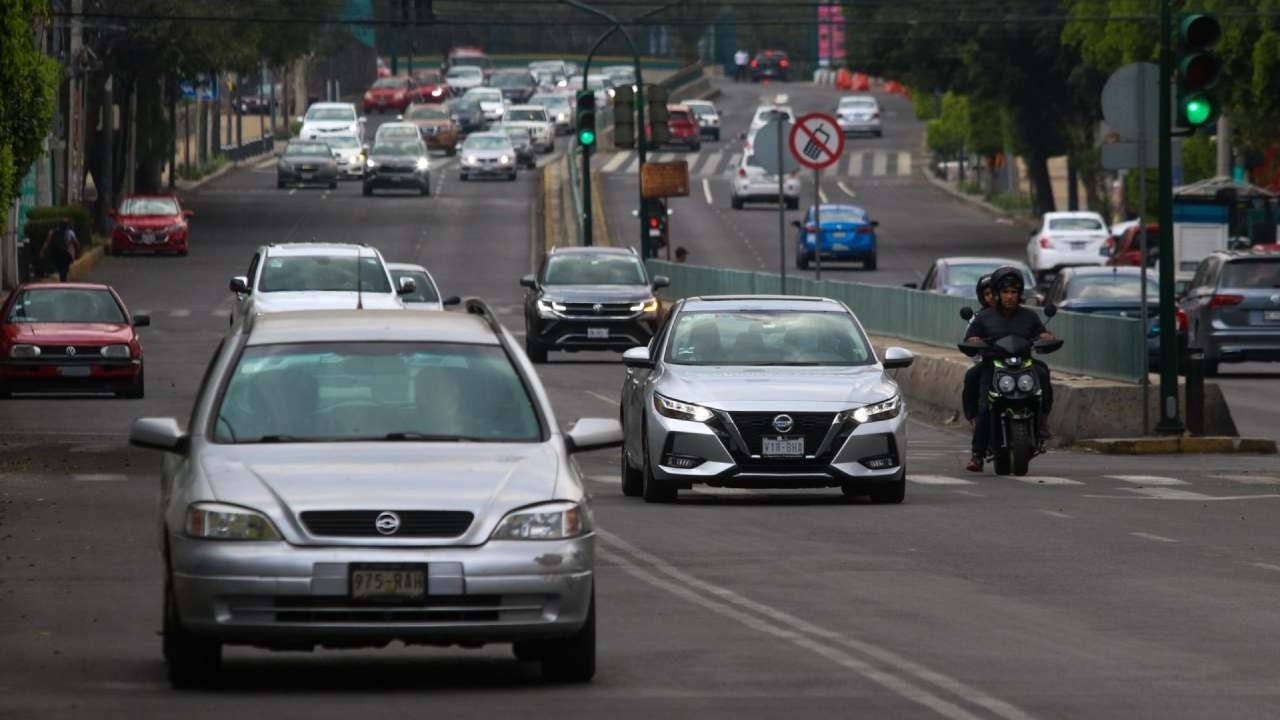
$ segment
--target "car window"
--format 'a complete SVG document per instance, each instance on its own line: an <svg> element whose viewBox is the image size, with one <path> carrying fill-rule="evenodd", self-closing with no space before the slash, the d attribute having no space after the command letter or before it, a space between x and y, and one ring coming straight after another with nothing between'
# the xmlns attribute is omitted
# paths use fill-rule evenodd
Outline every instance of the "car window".
<svg viewBox="0 0 1280 720"><path fill-rule="evenodd" d="M466 97L472 98L479 102L502 102L502 98L501 91L493 88L475 88L466 92Z"/></svg>
<svg viewBox="0 0 1280 720"><path fill-rule="evenodd" d="M437 84L441 82L441 75L436 72L425 71L415 72L415 77L418 83L423 84Z"/></svg>
<svg viewBox="0 0 1280 720"><path fill-rule="evenodd" d="M874 109L877 104L875 100L866 98L842 98L839 103L839 107L844 108L857 108Z"/></svg>
<svg viewBox="0 0 1280 720"><path fill-rule="evenodd" d="M864 223L867 221L866 211L860 208L844 207L824 207L821 208L821 219L823 222Z"/></svg>
<svg viewBox="0 0 1280 720"><path fill-rule="evenodd" d="M177 203L173 200L168 198L128 198L122 202L119 213L126 215L176 215L179 211Z"/></svg>
<svg viewBox="0 0 1280 720"><path fill-rule="evenodd" d="M252 259L247 272L246 277L251 285L254 281L256 272L260 261L261 254L256 252Z"/></svg>
<svg viewBox="0 0 1280 720"><path fill-rule="evenodd" d="M1095 218L1077 217L1069 218L1054 218L1049 220L1049 229L1057 231L1088 231L1103 230L1104 227L1100 220Z"/></svg>
<svg viewBox="0 0 1280 720"><path fill-rule="evenodd" d="M512 142L522 141L526 142L530 141L530 132L527 128L519 127L509 127L505 126L501 128L504 133L514 141Z"/></svg>
<svg viewBox="0 0 1280 720"><path fill-rule="evenodd" d="M518 74L507 75L506 73L492 76L490 84L495 87L528 87L534 84L532 77L528 75Z"/></svg>
<svg viewBox="0 0 1280 720"><path fill-rule="evenodd" d="M410 110L406 117L415 120L447 120L450 116L448 110L434 106L424 106L422 107L416 107Z"/></svg>
<svg viewBox="0 0 1280 720"><path fill-rule="evenodd" d="M373 85L374 88L385 89L401 89L405 84L405 80L401 78L383 78L376 81Z"/></svg>
<svg viewBox="0 0 1280 720"><path fill-rule="evenodd" d="M1116 274L1081 275L1073 278L1067 283L1065 295L1068 300L1089 300L1110 301L1139 300L1141 296L1141 277L1137 274ZM1150 298L1158 292L1158 279L1149 275L1147 283L1147 294Z"/></svg>
<svg viewBox="0 0 1280 720"><path fill-rule="evenodd" d="M383 293L392 291L384 267L379 258L366 256L359 259L360 271L358 278L356 271L357 257L350 255L286 255L266 258L258 290L265 292L298 292L333 291Z"/></svg>
<svg viewBox="0 0 1280 720"><path fill-rule="evenodd" d="M490 67L491 63L487 57L475 56L458 56L451 59L450 63L452 66L478 70L482 68Z"/></svg>
<svg viewBox="0 0 1280 720"><path fill-rule="evenodd" d="M446 75L447 78L456 79L478 79L484 74L480 68L462 65L456 65L449 69Z"/></svg>
<svg viewBox="0 0 1280 720"><path fill-rule="evenodd" d="M935 282L937 278L937 265L932 265L927 272L925 277L921 284L921 289L927 290L931 289L935 286Z"/></svg>
<svg viewBox="0 0 1280 720"><path fill-rule="evenodd" d="M423 154L423 150L416 140L412 142L396 142L396 137L390 138L380 138L370 151L370 155L400 157L410 157Z"/></svg>
<svg viewBox="0 0 1280 720"><path fill-rule="evenodd" d="M325 138L325 144L332 148L354 148L361 147L354 136L333 136Z"/></svg>
<svg viewBox="0 0 1280 720"><path fill-rule="evenodd" d="M545 111L541 110L523 109L521 110L511 110L506 113L505 117L505 121L525 121L546 122Z"/></svg>
<svg viewBox="0 0 1280 720"><path fill-rule="evenodd" d="M76 288L52 288L48 289L27 289L22 291L11 306L6 322L13 323L99 323L120 324L126 322L124 312L109 291L103 290Z"/></svg>
<svg viewBox="0 0 1280 720"><path fill-rule="evenodd" d="M501 346L416 342L349 342L250 346L243 351L227 384L215 416L213 440L220 443L336 441L366 441L387 439L458 440L482 442L539 442L543 433L529 393Z"/></svg>
<svg viewBox="0 0 1280 720"><path fill-rule="evenodd" d="M309 109L305 117L306 121L344 121L353 122L357 119L354 109L349 108L327 107L314 107Z"/></svg>
<svg viewBox="0 0 1280 720"><path fill-rule="evenodd" d="M307 156L326 155L330 154L329 146L324 143L318 142L301 142L295 141L288 144L284 152L284 156Z"/></svg>
<svg viewBox="0 0 1280 720"><path fill-rule="evenodd" d="M434 285L426 273L419 271L396 270L392 271L397 287L399 286L402 278L410 278L414 280L416 287L414 293L400 295L403 302L437 302L441 301Z"/></svg>
<svg viewBox="0 0 1280 720"><path fill-rule="evenodd" d="M647 281L644 268L638 258L628 255L575 253L571 254L552 255L548 260L544 274L543 283L547 285L646 285Z"/></svg>
<svg viewBox="0 0 1280 720"><path fill-rule="evenodd" d="M668 122L682 122L684 123L691 122L691 117L689 112L682 110L673 110L668 112Z"/></svg>
<svg viewBox="0 0 1280 720"><path fill-rule="evenodd" d="M1225 264L1222 275L1221 287L1235 289L1265 289L1280 288L1280 260L1274 259L1252 259L1248 260L1234 260Z"/></svg>
<svg viewBox="0 0 1280 720"><path fill-rule="evenodd" d="M690 111L696 116L698 117L715 116L715 108L711 106L696 104L694 105L689 105Z"/></svg>
<svg viewBox="0 0 1280 720"><path fill-rule="evenodd" d="M874 360L869 344L848 314L833 312L787 311L724 311L683 313L673 331L666 358L668 363L696 365L830 365L839 366L872 364Z"/></svg>
<svg viewBox="0 0 1280 720"><path fill-rule="evenodd" d="M472 135L466 139L463 146L464 150L502 150L511 148L510 140L505 137L499 137L491 135L485 136Z"/></svg>
<svg viewBox="0 0 1280 720"><path fill-rule="evenodd" d="M452 112L475 112L479 111L479 104L473 99L469 99L459 98L448 102L447 105Z"/></svg>

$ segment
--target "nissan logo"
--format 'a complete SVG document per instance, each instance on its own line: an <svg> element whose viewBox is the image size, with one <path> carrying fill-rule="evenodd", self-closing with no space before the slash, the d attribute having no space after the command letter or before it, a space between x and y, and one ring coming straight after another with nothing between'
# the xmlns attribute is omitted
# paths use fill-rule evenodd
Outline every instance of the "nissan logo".
<svg viewBox="0 0 1280 720"><path fill-rule="evenodd" d="M400 517L397 513L390 511L384 511L378 515L375 521L375 527L378 532L383 535L390 535L394 534L399 530L401 523Z"/></svg>
<svg viewBox="0 0 1280 720"><path fill-rule="evenodd" d="M786 414L780 414L775 417L772 422L772 426L777 432L784 433L790 432L794 426L794 421L792 417Z"/></svg>

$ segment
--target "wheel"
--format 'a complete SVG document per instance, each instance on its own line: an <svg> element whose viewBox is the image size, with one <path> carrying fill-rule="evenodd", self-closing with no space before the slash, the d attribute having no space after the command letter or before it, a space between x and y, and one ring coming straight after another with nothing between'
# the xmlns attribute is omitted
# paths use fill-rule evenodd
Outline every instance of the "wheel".
<svg viewBox="0 0 1280 720"><path fill-rule="evenodd" d="M994 470L997 475L1006 476L1010 474L1011 470L1011 452L1007 449L996 451L993 460Z"/></svg>
<svg viewBox="0 0 1280 720"><path fill-rule="evenodd" d="M163 655L167 663L170 685L176 689L190 689L206 687L214 683L221 664L222 650L221 643L194 635L185 629L182 624L170 578L166 580L164 591L164 610L162 638Z"/></svg>
<svg viewBox="0 0 1280 720"><path fill-rule="evenodd" d="M119 397L131 399L139 399L144 398L145 392L145 385L144 370L140 368L137 381L124 390L120 391L118 394Z"/></svg>
<svg viewBox="0 0 1280 720"><path fill-rule="evenodd" d="M277 188L279 189L283 189L286 187L286 183L282 180L277 180Z"/></svg>
<svg viewBox="0 0 1280 720"><path fill-rule="evenodd" d="M464 173L460 173L459 176L459 180L465 182L469 180L469 176L468 175Z"/></svg>
<svg viewBox="0 0 1280 720"><path fill-rule="evenodd" d="M720 131L717 129L713 134L713 139L716 141L720 141L721 137L720 136Z"/></svg>
<svg viewBox="0 0 1280 720"><path fill-rule="evenodd" d="M796 260L796 266L798 269L805 270L809 269L811 260L808 255L797 255Z"/></svg>
<svg viewBox="0 0 1280 720"><path fill-rule="evenodd" d="M873 271L877 269L877 256L873 253L864 260L863 265L863 269L869 271Z"/></svg>
<svg viewBox="0 0 1280 720"><path fill-rule="evenodd" d="M624 496L629 497L638 497L642 495L644 486L644 477L642 471L632 468L628 459L625 447L620 451L621 459L621 489Z"/></svg>
<svg viewBox="0 0 1280 720"><path fill-rule="evenodd" d="M449 147L445 149L446 156L451 157L456 156L457 152L456 147Z"/></svg>
<svg viewBox="0 0 1280 720"><path fill-rule="evenodd" d="M7 399L11 397L11 393L7 386L3 385L0 385L0 399Z"/></svg>
<svg viewBox="0 0 1280 720"><path fill-rule="evenodd" d="M882 131L878 130L874 132L874 136L878 138L882 138Z"/></svg>
<svg viewBox="0 0 1280 720"><path fill-rule="evenodd" d="M185 257L189 254L189 252L188 248L184 248L178 251L177 250L177 255Z"/></svg>
<svg viewBox="0 0 1280 720"><path fill-rule="evenodd" d="M885 485L873 489L869 494L871 502L875 504L899 504L905 499L906 481L906 469L904 467L899 478Z"/></svg>
<svg viewBox="0 0 1280 720"><path fill-rule="evenodd" d="M696 152L700 151L701 144L696 142L689 147L689 152Z"/></svg>
<svg viewBox="0 0 1280 720"><path fill-rule="evenodd" d="M1031 458L1034 452L1035 442L1030 421L1024 420L1015 423L1010 426L1009 453L1012 463L1011 472L1017 476L1026 476Z"/></svg>
<svg viewBox="0 0 1280 720"><path fill-rule="evenodd" d="M514 171L508 175L507 180L510 181L515 181L517 178L517 173Z"/></svg>
<svg viewBox="0 0 1280 720"><path fill-rule="evenodd" d="M527 355L534 364L545 364L548 360L548 352L546 347L526 335L525 347Z"/></svg>
<svg viewBox="0 0 1280 720"><path fill-rule="evenodd" d="M430 188L429 184L424 184L420 189L420 194L423 196L430 196Z"/></svg>
<svg viewBox="0 0 1280 720"><path fill-rule="evenodd" d="M113 254L112 246L110 242L103 245L103 256L109 256Z"/></svg>
<svg viewBox="0 0 1280 720"><path fill-rule="evenodd" d="M658 479L653 476L648 449L647 436L643 441L642 491L641 495L646 503L670 503L676 501L678 494L678 489L672 484Z"/></svg>
<svg viewBox="0 0 1280 720"><path fill-rule="evenodd" d="M372 196L373 189L371 185L365 183L362 187L362 194L365 196Z"/></svg>
<svg viewBox="0 0 1280 720"><path fill-rule="evenodd" d="M579 683L589 682L594 677L596 660L596 627L594 593L593 588L586 621L578 631L566 638L547 641L542 645L542 673L545 679L552 682Z"/></svg>
<svg viewBox="0 0 1280 720"><path fill-rule="evenodd" d="M798 209L799 205L799 197L795 198L786 198L786 205L787 209L792 210Z"/></svg>
<svg viewBox="0 0 1280 720"><path fill-rule="evenodd" d="M333 190L337 189L339 183L335 180L331 181L328 186L328 189Z"/></svg>
<svg viewBox="0 0 1280 720"><path fill-rule="evenodd" d="M538 641L532 640L514 642L512 648L513 654L520 662L527 662L540 661L544 655L542 644Z"/></svg>
<svg viewBox="0 0 1280 720"><path fill-rule="evenodd" d="M743 201L740 198L734 197L731 200L731 205L733 209L738 210L743 209L744 205Z"/></svg>

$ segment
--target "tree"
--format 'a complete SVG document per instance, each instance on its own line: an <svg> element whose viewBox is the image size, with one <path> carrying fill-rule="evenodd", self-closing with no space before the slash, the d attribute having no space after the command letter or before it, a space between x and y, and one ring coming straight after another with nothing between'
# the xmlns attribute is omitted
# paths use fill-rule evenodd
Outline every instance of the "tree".
<svg viewBox="0 0 1280 720"><path fill-rule="evenodd" d="M926 128L926 141L930 150L947 160L960 157L964 150L970 133L969 100L963 96L948 91L942 98L940 117L928 121Z"/></svg>
<svg viewBox="0 0 1280 720"><path fill-rule="evenodd" d="M0 207L6 207L18 195L21 182L28 169L42 153L41 143L48 134L54 114L58 81L58 64L43 55L36 43L37 27L48 20L48 0L5 0L0 6L0 91Z"/></svg>

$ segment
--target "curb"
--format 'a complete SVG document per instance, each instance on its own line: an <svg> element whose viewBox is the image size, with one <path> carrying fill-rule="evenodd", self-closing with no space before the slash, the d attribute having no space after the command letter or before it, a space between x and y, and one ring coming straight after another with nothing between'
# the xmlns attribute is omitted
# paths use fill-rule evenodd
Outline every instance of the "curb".
<svg viewBox="0 0 1280 720"><path fill-rule="evenodd" d="M1007 219L1016 224L1022 225L1029 229L1035 229L1036 225L1031 219L1007 211L979 198L967 194L953 187L946 181L937 178L930 173L927 167L923 167L920 172L930 184L948 194L965 202L985 210L990 213Z"/></svg>
<svg viewBox="0 0 1280 720"><path fill-rule="evenodd" d="M239 160L230 162L209 175L194 181L179 180L175 182L175 188L181 191L188 192L199 189L204 185L242 166L261 167L260 159L274 159L274 151Z"/></svg>
<svg viewBox="0 0 1280 720"><path fill-rule="evenodd" d="M91 273L104 256L104 245L96 245L74 261L71 266L68 275L68 279L72 281L79 280Z"/></svg>
<svg viewBox="0 0 1280 720"><path fill-rule="evenodd" d="M1259 454L1268 455L1277 453L1277 444L1274 440L1261 438L1217 437L1195 437L1185 436L1162 438L1103 438L1078 441L1071 448L1103 454L1124 455L1186 454Z"/></svg>

